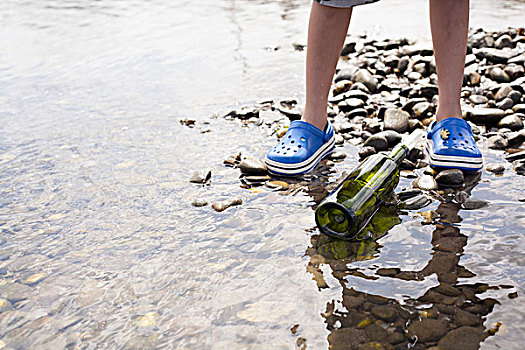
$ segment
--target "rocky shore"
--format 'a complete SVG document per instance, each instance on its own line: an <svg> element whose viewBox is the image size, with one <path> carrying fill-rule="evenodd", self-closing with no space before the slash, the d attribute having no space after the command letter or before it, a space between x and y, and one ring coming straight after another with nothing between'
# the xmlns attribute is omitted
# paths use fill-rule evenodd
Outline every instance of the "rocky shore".
<svg viewBox="0 0 525 350"><path fill-rule="evenodd" d="M425 128L433 121L439 97L438 93L436 69L432 46L413 42L407 39L376 41L361 36L347 41L342 52L329 98L328 115L335 129L337 146L348 143L359 148L359 155L361 159L378 152L388 151L400 141L402 136L418 128ZM500 32L487 32L480 29L471 31L469 36L461 101L464 117L472 127L477 143L501 152L501 162L485 165L486 171L496 174L512 171L525 176L525 34L523 28L510 28ZM439 200L454 199L464 204L465 209L474 209L488 205L479 201L469 202L468 195L458 190L479 180L480 174L464 173L458 170L448 170L437 172L429 167L422 146L411 153L401 166L403 177L414 178L412 186L421 191L408 191L403 194L404 202L400 205L407 210L421 209L431 202L429 196ZM311 188L324 182L315 180L334 172L333 165L347 156L336 148L328 160L321 162L314 172L299 179L278 178L269 174L260 160L238 155L224 161L225 166L240 167L242 185L248 188L265 184L269 187L291 192L307 185ZM301 118L301 109L297 100L293 99L270 100L253 105L244 106L225 114L223 118L241 120L243 124L270 128L277 139L283 136L290 122ZM180 121L189 126L194 126L191 120Z"/></svg>

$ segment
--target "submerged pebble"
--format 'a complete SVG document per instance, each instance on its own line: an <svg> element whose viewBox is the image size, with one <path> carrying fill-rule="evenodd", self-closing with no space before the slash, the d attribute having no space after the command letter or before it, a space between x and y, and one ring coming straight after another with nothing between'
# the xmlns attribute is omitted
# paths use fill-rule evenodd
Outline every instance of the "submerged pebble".
<svg viewBox="0 0 525 350"><path fill-rule="evenodd" d="M489 206L490 203L488 201L479 199L470 199L463 203L461 207L466 210L474 210L484 208L488 206Z"/></svg>
<svg viewBox="0 0 525 350"><path fill-rule="evenodd" d="M233 206L241 205L243 202L243 200L239 198L232 198L234 199L229 199L224 201L218 202L212 204L213 209L218 212L221 212Z"/></svg>
<svg viewBox="0 0 525 350"><path fill-rule="evenodd" d="M421 189L426 191L435 190L439 187L436 181L433 176L427 175L423 175L417 179L412 183L414 187Z"/></svg>

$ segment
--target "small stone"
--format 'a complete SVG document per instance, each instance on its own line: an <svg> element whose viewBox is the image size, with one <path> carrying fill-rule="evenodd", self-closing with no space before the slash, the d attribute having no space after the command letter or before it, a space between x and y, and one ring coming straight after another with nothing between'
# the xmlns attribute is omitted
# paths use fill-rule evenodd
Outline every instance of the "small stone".
<svg viewBox="0 0 525 350"><path fill-rule="evenodd" d="M405 56L401 58L398 63L397 70L401 73L405 72L409 65L410 61L409 57Z"/></svg>
<svg viewBox="0 0 525 350"><path fill-rule="evenodd" d="M479 73L475 72L470 72L468 76L469 81L471 86L477 86L480 84L481 80L481 76Z"/></svg>
<svg viewBox="0 0 525 350"><path fill-rule="evenodd" d="M463 326L476 326L481 325L482 321L481 317L472 313L463 310L459 308L458 307L455 311L455 325L460 327Z"/></svg>
<svg viewBox="0 0 525 350"><path fill-rule="evenodd" d="M487 142L488 142L488 147L492 149L504 149L508 147L508 142L506 139L499 135L494 135L489 138Z"/></svg>
<svg viewBox="0 0 525 350"><path fill-rule="evenodd" d="M335 137L335 143L336 145L340 145L344 144L344 139L345 141L344 137L338 134L336 134Z"/></svg>
<svg viewBox="0 0 525 350"><path fill-rule="evenodd" d="M355 109L360 108L364 106L364 102L360 99L356 98L350 98L344 100L338 104L339 111L340 110L344 112L348 112Z"/></svg>
<svg viewBox="0 0 525 350"><path fill-rule="evenodd" d="M385 111L384 122L384 130L393 130L398 132L403 133L409 130L409 123L410 115L406 112L400 109L390 108Z"/></svg>
<svg viewBox="0 0 525 350"><path fill-rule="evenodd" d="M466 115L467 119L477 124L497 124L501 119L505 117L505 113L503 110L496 108L473 108L466 111Z"/></svg>
<svg viewBox="0 0 525 350"><path fill-rule="evenodd" d="M525 151L521 151L519 152L518 152L506 155L505 158L507 161L512 162L518 160L525 159Z"/></svg>
<svg viewBox="0 0 525 350"><path fill-rule="evenodd" d="M436 177L436 182L442 187L459 187L463 185L464 181L464 175L462 171L458 169L447 169L449 170L444 170L439 173Z"/></svg>
<svg viewBox="0 0 525 350"><path fill-rule="evenodd" d="M390 334L388 338L388 342L393 345L395 345L401 343L405 340L405 336L402 333L398 332L394 332Z"/></svg>
<svg viewBox="0 0 525 350"><path fill-rule="evenodd" d="M139 318L137 322L138 327L146 327L155 326L157 323L160 316L157 312L150 312L145 315Z"/></svg>
<svg viewBox="0 0 525 350"><path fill-rule="evenodd" d="M384 136L377 134L371 136L365 141L364 146L369 146L373 147L376 151L383 151L388 149L388 142L385 136Z"/></svg>
<svg viewBox="0 0 525 350"><path fill-rule="evenodd" d="M401 208L409 210L418 210L423 208L432 203L431 199L424 195L419 195L415 197L414 197L402 202L401 204Z"/></svg>
<svg viewBox="0 0 525 350"><path fill-rule="evenodd" d="M361 83L365 85L368 90L373 93L377 90L377 79L373 77L371 73L366 69L359 69L356 73L353 78L353 81L357 83Z"/></svg>
<svg viewBox="0 0 525 350"><path fill-rule="evenodd" d="M241 171L243 174L256 175L266 175L268 171L265 163L259 159L255 158L246 158L240 162L239 167Z"/></svg>
<svg viewBox="0 0 525 350"><path fill-rule="evenodd" d="M501 101L496 105L498 109L506 110L511 109L514 104L513 100L507 97Z"/></svg>
<svg viewBox="0 0 525 350"><path fill-rule="evenodd" d="M480 95L471 95L468 100L474 104L484 104L488 102L488 98L484 96Z"/></svg>
<svg viewBox="0 0 525 350"><path fill-rule="evenodd" d="M422 102L415 104L413 108L412 109L415 117L419 119L423 119L427 117L430 111L430 106L432 105L428 102Z"/></svg>
<svg viewBox="0 0 525 350"><path fill-rule="evenodd" d="M13 306L12 305L8 300L4 299L0 299L0 314L7 311L13 310Z"/></svg>
<svg viewBox="0 0 525 350"><path fill-rule="evenodd" d="M515 113L523 113L521 114L525 113L525 104L519 104L515 105L512 109Z"/></svg>
<svg viewBox="0 0 525 350"><path fill-rule="evenodd" d="M215 211L220 212L221 212L233 206L240 205L242 205L243 201L239 198L234 198L236 199L231 199L215 203L212 206Z"/></svg>
<svg viewBox="0 0 525 350"><path fill-rule="evenodd" d="M494 48L482 48L474 51L474 53L478 59L486 59L491 62L496 64L501 63L506 63L510 59L518 55L518 53L514 51L510 50L502 50Z"/></svg>
<svg viewBox="0 0 525 350"><path fill-rule="evenodd" d="M493 97L496 101L500 101L504 99L513 91L514 91L512 87L510 85L506 84L506 85L501 86L496 93L497 94Z"/></svg>
<svg viewBox="0 0 525 350"><path fill-rule="evenodd" d="M446 332L446 325L441 321L429 318L425 318L420 321L417 321L411 324L408 328L408 335L410 338L417 337L418 341L422 343L439 340Z"/></svg>
<svg viewBox="0 0 525 350"><path fill-rule="evenodd" d="M508 48L513 48L512 39L508 34L505 34L501 36L495 41L495 47L499 49Z"/></svg>
<svg viewBox="0 0 525 350"><path fill-rule="evenodd" d="M391 322L395 320L397 318L398 314L395 308L391 306L385 305L380 305L382 306L377 306L372 308L371 311L372 315L373 315L378 318L387 322Z"/></svg>
<svg viewBox="0 0 525 350"><path fill-rule="evenodd" d="M396 193L399 199L403 201L417 196L423 194L423 192L419 189L407 189Z"/></svg>
<svg viewBox="0 0 525 350"><path fill-rule="evenodd" d="M520 117L516 115L509 115L500 120L501 121L497 124L499 128L507 128L513 130L518 130L523 129L524 125ZM507 100L511 100L507 98L503 101Z"/></svg>
<svg viewBox="0 0 525 350"><path fill-rule="evenodd" d="M439 349L456 350L478 350L480 343L486 336L483 331L479 328L469 327L465 326L453 330L440 339L438 345Z"/></svg>
<svg viewBox="0 0 525 350"><path fill-rule="evenodd" d="M510 76L502 69L498 67L496 67L491 70L490 75L491 79L497 82L502 83L507 83L511 81Z"/></svg>
<svg viewBox="0 0 525 350"><path fill-rule="evenodd" d="M44 280L48 275L45 273L36 273L38 274L34 274L21 281L21 283L26 285L31 286L35 285Z"/></svg>
<svg viewBox="0 0 525 350"><path fill-rule="evenodd" d="M521 65L513 64L509 64L511 65L507 65L504 69L504 72L510 77L511 81L515 80L518 78L522 77L525 73L525 68Z"/></svg>
<svg viewBox="0 0 525 350"><path fill-rule="evenodd" d="M268 175L249 175L251 176L246 176L242 179L245 179L243 180L251 184L261 184L271 180L271 177Z"/></svg>
<svg viewBox="0 0 525 350"><path fill-rule="evenodd" d="M329 159L336 161L345 159L347 155L346 154L342 152L337 151L330 154Z"/></svg>
<svg viewBox="0 0 525 350"><path fill-rule="evenodd" d="M196 183L203 184L207 182L211 179L212 174L211 171L195 171L191 177L190 180L191 183Z"/></svg>
<svg viewBox="0 0 525 350"><path fill-rule="evenodd" d="M354 53L356 52L355 48L357 43L355 42L348 42L349 43L345 43L341 53L341 56L347 56L352 53Z"/></svg>
<svg viewBox="0 0 525 350"><path fill-rule="evenodd" d="M525 175L525 162L521 162L523 163L518 163L514 165L514 171L519 175Z"/></svg>
<svg viewBox="0 0 525 350"><path fill-rule="evenodd" d="M488 207L490 203L487 201L479 199L470 199L461 205L462 209L469 210L474 210L483 208Z"/></svg>
<svg viewBox="0 0 525 350"><path fill-rule="evenodd" d="M417 81L423 78L421 73L412 71L413 72L411 72L407 74L407 78L412 81Z"/></svg>
<svg viewBox="0 0 525 350"><path fill-rule="evenodd" d="M195 207L203 207L208 205L208 201L207 201L203 199L196 199L192 201L191 205Z"/></svg>
<svg viewBox="0 0 525 350"><path fill-rule="evenodd" d="M507 98L510 98L513 102L515 104L519 103L522 97L522 93L518 91L514 90L507 95Z"/></svg>
<svg viewBox="0 0 525 350"><path fill-rule="evenodd" d="M364 146L359 150L358 154L361 160L362 159L369 157L371 155L376 154L376 151L374 147L370 146Z"/></svg>
<svg viewBox="0 0 525 350"><path fill-rule="evenodd" d="M468 200L470 196L467 192L463 191L458 191L455 196L455 201L460 204L464 203Z"/></svg>
<svg viewBox="0 0 525 350"><path fill-rule="evenodd" d="M423 175L416 180L411 184L415 187L426 191L435 190L439 187L435 179L430 175Z"/></svg>
<svg viewBox="0 0 525 350"><path fill-rule="evenodd" d="M275 189L285 190L289 188L289 184L287 182L281 181L270 181L269 183L268 181L265 185L270 188Z"/></svg>

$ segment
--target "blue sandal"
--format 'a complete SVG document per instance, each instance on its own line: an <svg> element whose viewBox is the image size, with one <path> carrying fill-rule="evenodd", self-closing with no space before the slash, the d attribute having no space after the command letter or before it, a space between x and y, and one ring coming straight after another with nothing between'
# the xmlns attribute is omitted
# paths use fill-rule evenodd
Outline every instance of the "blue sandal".
<svg viewBox="0 0 525 350"><path fill-rule="evenodd" d="M466 171L479 171L483 165L482 155L475 142L470 125L461 118L450 117L439 122L434 122L428 126L426 150L429 156L431 167L442 169L458 169Z"/></svg>
<svg viewBox="0 0 525 350"><path fill-rule="evenodd" d="M266 155L265 162L270 172L281 175L290 176L298 175L306 173L313 169L324 157L331 153L335 145L335 134L331 124L328 120L327 125L324 132L308 122L300 121L292 121L286 133L277 146L273 147Z"/></svg>

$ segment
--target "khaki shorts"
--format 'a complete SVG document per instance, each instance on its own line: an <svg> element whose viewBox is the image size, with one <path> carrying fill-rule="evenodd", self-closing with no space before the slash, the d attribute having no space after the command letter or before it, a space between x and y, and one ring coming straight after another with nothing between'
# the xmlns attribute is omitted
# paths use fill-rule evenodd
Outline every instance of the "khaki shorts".
<svg viewBox="0 0 525 350"><path fill-rule="evenodd" d="M334 7L346 8L375 2L380 1L378 0L314 0L322 5L324 5Z"/></svg>

